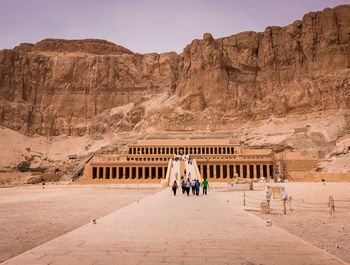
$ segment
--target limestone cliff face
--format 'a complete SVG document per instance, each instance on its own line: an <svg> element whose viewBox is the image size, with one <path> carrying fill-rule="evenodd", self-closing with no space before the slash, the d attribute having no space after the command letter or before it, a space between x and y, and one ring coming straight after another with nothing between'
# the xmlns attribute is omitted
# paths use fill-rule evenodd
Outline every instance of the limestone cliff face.
<svg viewBox="0 0 350 265"><path fill-rule="evenodd" d="M228 115L241 115L251 118L258 118L271 115L284 115L291 112L309 112L324 109L350 108L350 6L348 5L305 15L303 19L285 27L268 27L263 33L245 32L225 38L214 40L210 34L205 34L203 40L195 40L185 48L180 56L178 90L181 95L191 95L183 104L190 110L201 111L205 108L222 111ZM194 105L192 99L196 100Z"/></svg>
<svg viewBox="0 0 350 265"><path fill-rule="evenodd" d="M11 50L0 50L0 125L28 134L53 135L78 135L146 129L152 126L161 129L185 128L189 129L214 128L230 128L239 120L261 119L271 116L282 116L292 113L299 113L350 108L350 4L305 15L303 19L285 27L268 27L263 33L245 32L216 40L209 34L204 34L203 40L194 40L179 56L175 53L137 55L123 47L101 40L61 40L47 39L34 44L23 44Z"/></svg>
<svg viewBox="0 0 350 265"><path fill-rule="evenodd" d="M171 90L175 81L172 68L176 67L177 57L176 53L142 55L133 53L124 48L117 46L113 47L109 44L104 48L104 42L89 40L87 44L92 45L92 52L83 40L78 42L83 43L82 47L74 41L71 42L72 46L65 49L69 52L62 52L62 47L66 47L67 43L60 45L61 41L55 46L52 40L44 40L35 45L24 45L30 47L17 47L13 50L4 50L0 52L0 124L15 130L28 134L58 135L62 134L77 135L104 131L103 126L95 126L93 120L99 114L106 110L131 103L137 105L145 99L148 95ZM121 118L117 115L112 115L108 121L117 123ZM97 46L102 51L96 51ZM109 54L101 55L97 52ZM142 108L137 111L142 113Z"/></svg>

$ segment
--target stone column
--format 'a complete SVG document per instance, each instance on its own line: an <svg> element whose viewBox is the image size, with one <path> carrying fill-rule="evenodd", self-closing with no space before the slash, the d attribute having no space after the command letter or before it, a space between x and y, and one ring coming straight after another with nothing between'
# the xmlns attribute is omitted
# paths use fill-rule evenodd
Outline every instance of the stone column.
<svg viewBox="0 0 350 265"><path fill-rule="evenodd" d="M230 165L228 165L230 164L226 165L226 169L227 179L230 179Z"/></svg>
<svg viewBox="0 0 350 265"><path fill-rule="evenodd" d="M142 179L145 179L145 166L142 166Z"/></svg>
<svg viewBox="0 0 350 265"><path fill-rule="evenodd" d="M243 178L243 164L238 165L240 166L240 177Z"/></svg>
<svg viewBox="0 0 350 265"><path fill-rule="evenodd" d="M139 167L136 167L136 174L135 179L138 179L139 175Z"/></svg>
<svg viewBox="0 0 350 265"><path fill-rule="evenodd" d="M237 165L233 164L233 178L234 178L236 171L236 166Z"/></svg>
<svg viewBox="0 0 350 265"><path fill-rule="evenodd" d="M158 167L154 167L156 168L156 174L155 178L158 179Z"/></svg>
<svg viewBox="0 0 350 265"><path fill-rule="evenodd" d="M211 165L207 164L207 178L209 178L210 170L210 166Z"/></svg>
<svg viewBox="0 0 350 265"><path fill-rule="evenodd" d="M263 166L261 163L260 168L260 178L264 177L263 176Z"/></svg>
<svg viewBox="0 0 350 265"><path fill-rule="evenodd" d="M220 164L220 177L222 180L224 175L223 174L223 166L224 165Z"/></svg>
<svg viewBox="0 0 350 265"><path fill-rule="evenodd" d="M270 168L269 164L266 165L267 169L267 179L270 180L271 179L270 174Z"/></svg>

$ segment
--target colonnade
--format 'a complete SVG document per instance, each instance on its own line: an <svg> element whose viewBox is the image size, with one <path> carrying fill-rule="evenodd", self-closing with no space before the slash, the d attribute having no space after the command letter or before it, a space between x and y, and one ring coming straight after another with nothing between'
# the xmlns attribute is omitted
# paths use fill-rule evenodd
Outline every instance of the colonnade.
<svg viewBox="0 0 350 265"><path fill-rule="evenodd" d="M196 162L198 163L198 168L200 172L202 177L205 177L209 179L232 179L237 176L241 178L245 178L258 179L263 177L267 179L273 178L273 164L243 164L245 163L239 164L200 164L200 162Z"/></svg>
<svg viewBox="0 0 350 265"><path fill-rule="evenodd" d="M93 171L91 173L92 179L165 179L167 172L167 167L163 166L115 166L111 167L105 166L92 166L91 170Z"/></svg>
<svg viewBox="0 0 350 265"><path fill-rule="evenodd" d="M167 146L161 147L148 147L144 146L142 147L129 147L129 154L166 154L170 155L189 154L234 154L235 152L235 147L231 146L175 146L171 147Z"/></svg>

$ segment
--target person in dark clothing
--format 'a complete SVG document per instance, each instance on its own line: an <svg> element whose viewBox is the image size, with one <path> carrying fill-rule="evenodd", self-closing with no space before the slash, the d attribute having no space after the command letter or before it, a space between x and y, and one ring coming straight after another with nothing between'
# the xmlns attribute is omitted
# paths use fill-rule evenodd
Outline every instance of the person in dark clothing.
<svg viewBox="0 0 350 265"><path fill-rule="evenodd" d="M190 191L191 187L191 183L189 177L188 179L185 184L185 185L187 196L189 196Z"/></svg>
<svg viewBox="0 0 350 265"><path fill-rule="evenodd" d="M182 193L185 194L186 188L186 183L182 180L181 186L182 188Z"/></svg>
<svg viewBox="0 0 350 265"><path fill-rule="evenodd" d="M176 180L175 180L172 186L172 190L175 197L176 196L176 192L178 188L178 186Z"/></svg>

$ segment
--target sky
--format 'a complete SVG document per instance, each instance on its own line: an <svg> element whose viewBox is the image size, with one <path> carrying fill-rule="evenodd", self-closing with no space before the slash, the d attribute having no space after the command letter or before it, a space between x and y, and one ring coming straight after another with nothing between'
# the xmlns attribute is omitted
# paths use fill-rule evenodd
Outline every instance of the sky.
<svg viewBox="0 0 350 265"><path fill-rule="evenodd" d="M126 47L134 52L145 53L155 52L160 53L174 51L179 53L194 39L201 39L204 33L209 32L216 38L228 36L244 31L264 31L267 26L284 26L290 24L296 20L302 19L303 15L311 11L320 11L327 7L333 7L343 4L350 4L350 0L230 0L102 0L0 0L0 49L12 48L24 42L35 43L46 38L80 39L91 38L104 39Z"/></svg>

